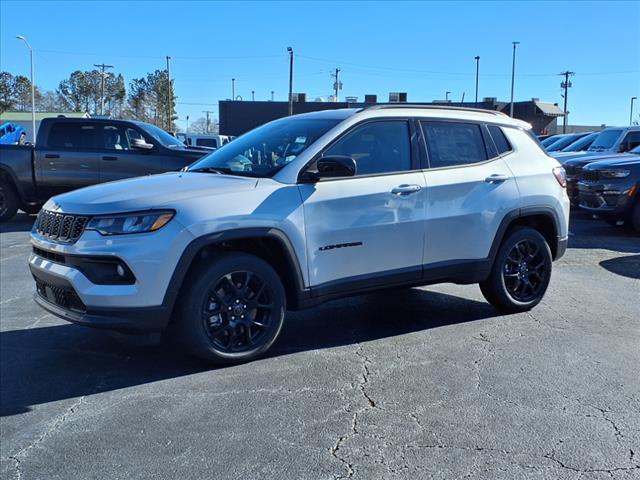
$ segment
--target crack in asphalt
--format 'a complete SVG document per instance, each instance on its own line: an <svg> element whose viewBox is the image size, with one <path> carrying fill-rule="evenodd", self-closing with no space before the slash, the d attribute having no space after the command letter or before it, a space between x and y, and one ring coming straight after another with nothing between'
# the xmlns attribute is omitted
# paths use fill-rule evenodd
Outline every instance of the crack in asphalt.
<svg viewBox="0 0 640 480"><path fill-rule="evenodd" d="M95 385L90 392L80 397L70 406L54 419L40 436L34 441L17 452L6 458L14 462L14 467L18 480L22 479L23 475L23 463L27 458L32 449L36 447L61 428L68 418L74 414L82 405L85 401L87 397L100 391L106 384L107 379L109 375L119 370L119 368L106 373L99 377ZM129 360L129 357L126 357L125 362Z"/></svg>
<svg viewBox="0 0 640 480"><path fill-rule="evenodd" d="M355 354L362 359L362 364L360 376L357 386L358 390L365 401L365 405L354 412L352 416L351 424L349 433L339 437L334 446L330 448L331 455L344 465L347 474L334 476L336 480L340 479L351 478L356 474L355 466L346 459L346 456L341 455L339 452L343 444L355 435L359 434L358 428L359 416L371 409L379 408L376 403L366 390L366 387L369 383L370 372L369 367L371 362L367 355L362 350L362 344L358 343Z"/></svg>

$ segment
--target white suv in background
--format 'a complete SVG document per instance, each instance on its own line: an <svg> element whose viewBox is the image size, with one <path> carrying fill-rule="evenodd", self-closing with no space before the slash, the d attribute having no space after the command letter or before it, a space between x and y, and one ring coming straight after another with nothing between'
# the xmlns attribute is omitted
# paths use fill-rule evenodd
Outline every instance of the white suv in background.
<svg viewBox="0 0 640 480"><path fill-rule="evenodd" d="M137 332L174 328L191 352L212 362L239 362L256 358L271 346L281 330L287 309L305 308L335 298L391 287L423 285L442 282L479 283L484 296L502 312L528 311L541 301L549 283L553 260L563 255L567 244L569 206L562 167L542 150L527 124L493 111L389 104L365 109L330 110L288 117L263 125L204 157L184 171L107 183L53 197L39 214L32 233L33 253L28 261L36 283L35 300L47 310L67 320L90 326Z"/></svg>

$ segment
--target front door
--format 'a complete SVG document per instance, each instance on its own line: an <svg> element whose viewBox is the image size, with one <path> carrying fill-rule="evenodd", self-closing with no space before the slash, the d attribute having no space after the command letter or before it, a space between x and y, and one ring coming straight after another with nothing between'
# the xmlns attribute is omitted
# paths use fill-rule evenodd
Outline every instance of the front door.
<svg viewBox="0 0 640 480"><path fill-rule="evenodd" d="M323 152L323 156L348 155L356 161L357 172L354 177L322 180L312 184L303 184L299 186L304 204L305 224L310 284L318 295L419 279L422 273L422 256L424 236L425 186L423 173L419 169L414 149L412 156L411 125L407 120L370 121L354 127Z"/></svg>

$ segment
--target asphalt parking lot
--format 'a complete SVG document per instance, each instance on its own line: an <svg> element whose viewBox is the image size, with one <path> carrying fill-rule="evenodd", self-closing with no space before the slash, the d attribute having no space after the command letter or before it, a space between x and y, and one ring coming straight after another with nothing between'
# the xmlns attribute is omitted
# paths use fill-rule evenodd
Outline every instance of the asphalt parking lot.
<svg viewBox="0 0 640 480"><path fill-rule="evenodd" d="M583 218L573 218L570 244L566 256L554 265L553 279L544 301L530 313L501 316L483 300L477 286L440 285L419 289L399 290L334 302L315 309L289 315L283 333L268 357L242 366L211 369L173 350L171 344L124 340L106 333L72 325L45 313L32 301L33 283L25 263L29 254L28 233L33 217L22 216L0 227L1 268L0 323L1 414L0 475L3 479L102 479L109 478L254 479L421 478L448 479L640 479L640 236Z"/></svg>

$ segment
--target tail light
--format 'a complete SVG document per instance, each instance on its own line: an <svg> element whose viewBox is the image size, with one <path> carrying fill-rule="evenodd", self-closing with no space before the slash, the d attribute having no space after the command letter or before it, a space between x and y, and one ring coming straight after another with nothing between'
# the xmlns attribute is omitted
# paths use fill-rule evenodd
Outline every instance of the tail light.
<svg viewBox="0 0 640 480"><path fill-rule="evenodd" d="M566 176L565 169L562 167L557 167L553 168L553 174L556 179L561 186L561 187L566 188L567 183L566 180Z"/></svg>

